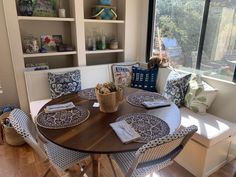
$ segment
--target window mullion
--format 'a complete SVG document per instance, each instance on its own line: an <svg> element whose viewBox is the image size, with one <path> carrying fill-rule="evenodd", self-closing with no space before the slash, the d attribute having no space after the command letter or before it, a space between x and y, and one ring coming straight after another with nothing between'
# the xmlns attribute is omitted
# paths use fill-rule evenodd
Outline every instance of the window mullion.
<svg viewBox="0 0 236 177"><path fill-rule="evenodd" d="M204 45L206 31L207 25L208 17L210 6L210 1L212 0L205 0L204 10L203 14L203 18L202 23L200 35L198 47L197 58L196 69L199 69L200 71L201 65L202 57Z"/></svg>

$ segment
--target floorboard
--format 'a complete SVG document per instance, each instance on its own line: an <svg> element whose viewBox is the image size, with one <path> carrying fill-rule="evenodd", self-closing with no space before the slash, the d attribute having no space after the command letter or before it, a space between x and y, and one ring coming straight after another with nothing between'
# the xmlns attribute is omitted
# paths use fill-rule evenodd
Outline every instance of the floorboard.
<svg viewBox="0 0 236 177"><path fill-rule="evenodd" d="M43 162L32 150L28 145L24 145L20 147L14 147L7 145L0 145L0 177L41 177L49 165L49 162ZM153 177L193 177L193 175L176 163L172 163L174 164L164 169L157 173L153 174ZM209 177L236 177L236 159L226 165ZM102 156L101 171L101 177L113 177L113 173L112 173L110 164L106 156ZM79 166L74 166L76 167L71 168L68 172L72 177L78 176L80 171ZM123 177L122 173L116 165L116 170L119 177ZM53 172L49 172L47 177L57 177ZM90 177L91 175L91 169L90 168L86 174ZM87 164L90 159L86 159L82 164Z"/></svg>

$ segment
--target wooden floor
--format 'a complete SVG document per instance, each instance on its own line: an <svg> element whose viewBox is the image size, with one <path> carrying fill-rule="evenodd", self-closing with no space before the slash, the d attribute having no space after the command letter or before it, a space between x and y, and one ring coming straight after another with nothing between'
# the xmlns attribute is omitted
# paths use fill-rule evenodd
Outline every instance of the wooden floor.
<svg viewBox="0 0 236 177"><path fill-rule="evenodd" d="M0 177L41 177L47 168L49 164L46 162L42 162L39 158L31 149L28 145L26 145L19 147L13 147L6 145L0 145ZM194 177L189 172L180 166L176 162L174 164L168 167L153 175L153 177ZM236 177L235 173L236 171L236 160L235 160L225 166L211 176L212 177ZM101 177L113 177L111 170L110 164L109 164L107 159L104 155L102 158L101 171ZM69 170L70 176L78 176L79 171L79 167L77 166ZM56 175L51 172L46 177L56 177ZM116 170L119 174L119 177L123 176L117 166ZM89 170L87 174L90 177L91 177L91 170ZM86 161L82 163L87 163Z"/></svg>

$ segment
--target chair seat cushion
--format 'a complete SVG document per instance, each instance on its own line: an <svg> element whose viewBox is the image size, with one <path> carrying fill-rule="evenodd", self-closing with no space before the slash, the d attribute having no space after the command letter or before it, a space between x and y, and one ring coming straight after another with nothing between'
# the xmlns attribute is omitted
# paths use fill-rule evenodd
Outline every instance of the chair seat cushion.
<svg viewBox="0 0 236 177"><path fill-rule="evenodd" d="M207 147L209 147L223 140L236 133L236 124L233 123L208 113L204 114L205 115L195 113L187 108L184 107L180 109L181 113L181 126L183 127L187 127L191 125L195 125L198 127L198 131L196 132L192 138L194 140L203 145Z"/></svg>
<svg viewBox="0 0 236 177"><path fill-rule="evenodd" d="M34 101L30 102L30 111L33 121L35 122L36 117L38 113L43 106L50 101L52 100L50 99L44 99L46 100L42 100Z"/></svg>

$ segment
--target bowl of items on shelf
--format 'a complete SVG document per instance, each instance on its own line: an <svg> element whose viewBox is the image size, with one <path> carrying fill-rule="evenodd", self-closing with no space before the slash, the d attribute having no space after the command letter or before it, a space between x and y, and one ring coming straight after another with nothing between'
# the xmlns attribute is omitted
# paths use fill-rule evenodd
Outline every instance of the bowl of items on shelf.
<svg viewBox="0 0 236 177"><path fill-rule="evenodd" d="M123 90L122 88L115 85L114 83L110 82L111 83L97 84L95 92L96 92L96 96L99 104L100 110L102 112L109 113L116 112L118 109L120 103L123 99Z"/></svg>
<svg viewBox="0 0 236 177"><path fill-rule="evenodd" d="M112 6L112 0L97 0L96 6L92 7L92 18L104 20L116 20L117 18L116 7L114 6Z"/></svg>

